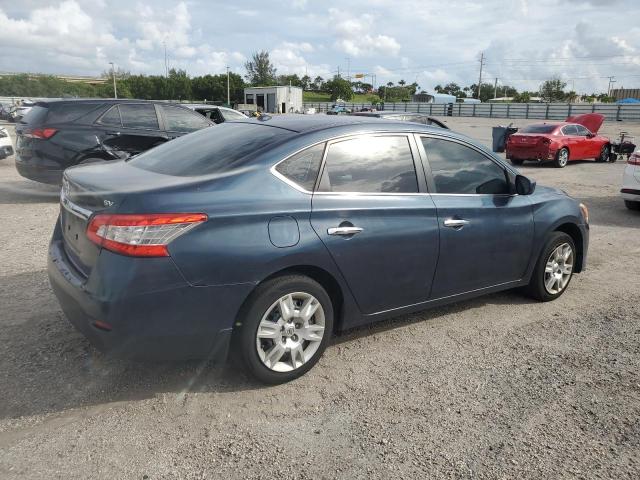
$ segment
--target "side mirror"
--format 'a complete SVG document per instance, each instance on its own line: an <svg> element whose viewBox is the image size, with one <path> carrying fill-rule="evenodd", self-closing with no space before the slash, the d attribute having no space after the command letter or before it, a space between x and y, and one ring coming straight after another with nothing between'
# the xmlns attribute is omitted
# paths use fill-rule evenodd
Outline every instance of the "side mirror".
<svg viewBox="0 0 640 480"><path fill-rule="evenodd" d="M595 136L596 135L590 132L588 133L587 133L586 137L589 138L594 138Z"/></svg>
<svg viewBox="0 0 640 480"><path fill-rule="evenodd" d="M528 195L532 194L535 190L536 183L528 178L522 175L517 175L515 179L515 185L516 193L520 195Z"/></svg>

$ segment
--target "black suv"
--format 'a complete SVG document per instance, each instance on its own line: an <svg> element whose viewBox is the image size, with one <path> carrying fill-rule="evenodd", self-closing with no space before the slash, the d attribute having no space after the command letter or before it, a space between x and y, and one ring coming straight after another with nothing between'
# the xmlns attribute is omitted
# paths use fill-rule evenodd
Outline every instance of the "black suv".
<svg viewBox="0 0 640 480"><path fill-rule="evenodd" d="M71 166L99 161L123 159L147 150L157 145L190 132L214 125L212 121L193 111L182 106L168 103L136 100L91 99L87 100L38 101L16 127L16 168L23 177L43 183L60 184L64 169Z"/></svg>

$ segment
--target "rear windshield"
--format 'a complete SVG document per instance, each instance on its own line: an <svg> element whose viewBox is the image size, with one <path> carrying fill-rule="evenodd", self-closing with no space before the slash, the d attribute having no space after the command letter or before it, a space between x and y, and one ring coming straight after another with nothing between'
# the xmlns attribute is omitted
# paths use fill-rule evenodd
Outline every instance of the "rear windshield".
<svg viewBox="0 0 640 480"><path fill-rule="evenodd" d="M157 173L178 176L195 176L226 172L247 165L259 150L283 140L293 135L291 131L269 126L243 123L223 123L184 136L152 149L133 158L129 161L133 166Z"/></svg>
<svg viewBox="0 0 640 480"><path fill-rule="evenodd" d="M26 114L21 120L20 123L27 124L39 124L43 123L47 115L48 111L48 107L38 106L33 106Z"/></svg>
<svg viewBox="0 0 640 480"><path fill-rule="evenodd" d="M49 104L48 106L38 105L32 107L22 120L22 123L26 123L35 125L45 123L57 123L68 122L76 120L93 110L101 106L102 103L66 103L62 104Z"/></svg>
<svg viewBox="0 0 640 480"><path fill-rule="evenodd" d="M519 129L518 133L552 133L557 127L557 125L549 124L536 124L530 125Z"/></svg>

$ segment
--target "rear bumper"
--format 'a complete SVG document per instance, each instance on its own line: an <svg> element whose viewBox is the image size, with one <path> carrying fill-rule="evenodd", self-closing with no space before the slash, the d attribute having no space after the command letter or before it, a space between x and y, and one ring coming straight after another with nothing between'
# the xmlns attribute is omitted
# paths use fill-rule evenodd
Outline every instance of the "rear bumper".
<svg viewBox="0 0 640 480"><path fill-rule="evenodd" d="M17 157L15 160L16 169L20 175L27 179L43 183L58 185L62 182L63 169L58 169L48 168L35 164L23 162Z"/></svg>
<svg viewBox="0 0 640 480"><path fill-rule="evenodd" d="M236 314L253 288L254 284L241 284L210 287L193 287L184 280L170 258L136 258L126 257L102 250L88 278L81 276L67 257L60 236L60 229L57 225L50 245L48 260L48 273L51 286L67 318L98 350L119 357L149 360L181 360L195 358L209 358L220 361L226 358ZM111 327L108 331L96 325L97 320Z"/></svg>
<svg viewBox="0 0 640 480"><path fill-rule="evenodd" d="M506 148L506 159L525 160L537 160L542 162L547 161L555 160L556 151L550 145L530 146L515 146L511 143L507 143Z"/></svg>
<svg viewBox="0 0 640 480"><path fill-rule="evenodd" d="M621 191L621 195L623 199L633 201L640 201L640 189L622 188Z"/></svg>

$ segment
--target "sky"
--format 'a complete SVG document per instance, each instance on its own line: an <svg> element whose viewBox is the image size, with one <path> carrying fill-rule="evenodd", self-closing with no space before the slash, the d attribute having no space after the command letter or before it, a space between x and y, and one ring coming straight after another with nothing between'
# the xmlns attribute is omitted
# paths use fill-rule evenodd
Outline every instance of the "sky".
<svg viewBox="0 0 640 480"><path fill-rule="evenodd" d="M191 75L224 73L226 66L244 76L246 62L256 50L268 50L278 73L330 77L339 72L344 76L361 73L375 76L376 85L403 79L408 83L417 82L423 90L433 91L434 85L455 82L462 86L478 82L481 52L486 60L483 69L483 81L515 86L520 90L537 90L544 80L557 75L567 83L567 89L583 93L607 91L610 76L615 76L613 87L640 88L640 0L484 0L480 1L388 0L310 1L306 0L232 1L67 0L63 1L0 0L0 71L84 75L97 76L110 68L109 61L132 73L163 74L165 67L165 45L169 67L184 69Z"/></svg>

